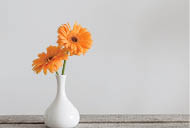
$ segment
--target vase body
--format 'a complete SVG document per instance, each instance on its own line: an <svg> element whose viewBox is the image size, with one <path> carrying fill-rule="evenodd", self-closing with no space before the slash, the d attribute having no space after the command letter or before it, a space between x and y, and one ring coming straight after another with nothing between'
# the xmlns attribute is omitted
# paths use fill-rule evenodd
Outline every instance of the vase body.
<svg viewBox="0 0 190 128"><path fill-rule="evenodd" d="M51 128L70 128L74 127L79 123L80 117L78 110L76 109L67 97L65 90L65 85L66 75L58 75L56 76L57 82L57 93L55 98L51 105L48 107L45 113L44 118L45 125Z"/></svg>

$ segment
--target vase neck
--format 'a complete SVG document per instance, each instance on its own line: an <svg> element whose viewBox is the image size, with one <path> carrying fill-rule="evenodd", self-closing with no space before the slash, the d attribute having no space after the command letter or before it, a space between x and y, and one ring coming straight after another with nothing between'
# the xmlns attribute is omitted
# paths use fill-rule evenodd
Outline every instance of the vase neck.
<svg viewBox="0 0 190 128"><path fill-rule="evenodd" d="M57 82L57 93L56 97L66 97L65 87L66 75L58 75L56 76Z"/></svg>

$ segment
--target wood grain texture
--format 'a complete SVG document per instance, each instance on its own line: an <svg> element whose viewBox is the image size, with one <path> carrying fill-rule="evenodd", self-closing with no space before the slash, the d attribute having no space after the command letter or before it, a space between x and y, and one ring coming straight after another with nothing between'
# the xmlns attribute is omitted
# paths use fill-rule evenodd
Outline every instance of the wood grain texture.
<svg viewBox="0 0 190 128"><path fill-rule="evenodd" d="M155 123L151 124L153 123L136 124L132 123L133 124L129 123L94 123L96 124L90 123L81 123L75 128L189 128L189 124L187 123L163 123L165 124L161 123ZM0 124L0 128L45 128L47 127L43 124Z"/></svg>
<svg viewBox="0 0 190 128"><path fill-rule="evenodd" d="M189 121L190 117L189 115L81 115L81 117L80 124L76 127L79 128L127 128L177 128L189 128L190 120ZM0 116L0 128L45 128L43 117L44 116L36 115L13 115L9 116L5 115L4 116Z"/></svg>
<svg viewBox="0 0 190 128"><path fill-rule="evenodd" d="M81 115L80 123L173 123L171 122L180 123L188 123L190 119L190 116L188 115ZM44 116L38 115L12 115L6 116L8 115L4 115L0 116L0 124L13 123L19 123L17 124L24 123L28 123L39 124L44 122L43 117Z"/></svg>

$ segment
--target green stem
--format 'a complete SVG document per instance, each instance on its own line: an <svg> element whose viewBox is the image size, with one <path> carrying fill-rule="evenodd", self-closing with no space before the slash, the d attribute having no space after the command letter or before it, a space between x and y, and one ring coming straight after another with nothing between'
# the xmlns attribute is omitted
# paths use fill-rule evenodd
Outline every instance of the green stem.
<svg viewBox="0 0 190 128"><path fill-rule="evenodd" d="M56 75L59 75L58 71L57 73L56 71Z"/></svg>
<svg viewBox="0 0 190 128"><path fill-rule="evenodd" d="M65 68L66 64L66 60L64 60L64 62L62 70L62 75L64 75Z"/></svg>

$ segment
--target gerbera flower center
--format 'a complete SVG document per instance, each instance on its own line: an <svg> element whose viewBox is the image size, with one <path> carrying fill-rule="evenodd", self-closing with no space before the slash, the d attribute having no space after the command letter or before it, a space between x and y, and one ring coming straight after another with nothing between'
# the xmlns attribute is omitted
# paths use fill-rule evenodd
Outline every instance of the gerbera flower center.
<svg viewBox="0 0 190 128"><path fill-rule="evenodd" d="M54 56L51 56L47 58L48 63L53 57Z"/></svg>
<svg viewBox="0 0 190 128"><path fill-rule="evenodd" d="M75 37L71 37L71 39L73 42L77 42L79 40Z"/></svg>

